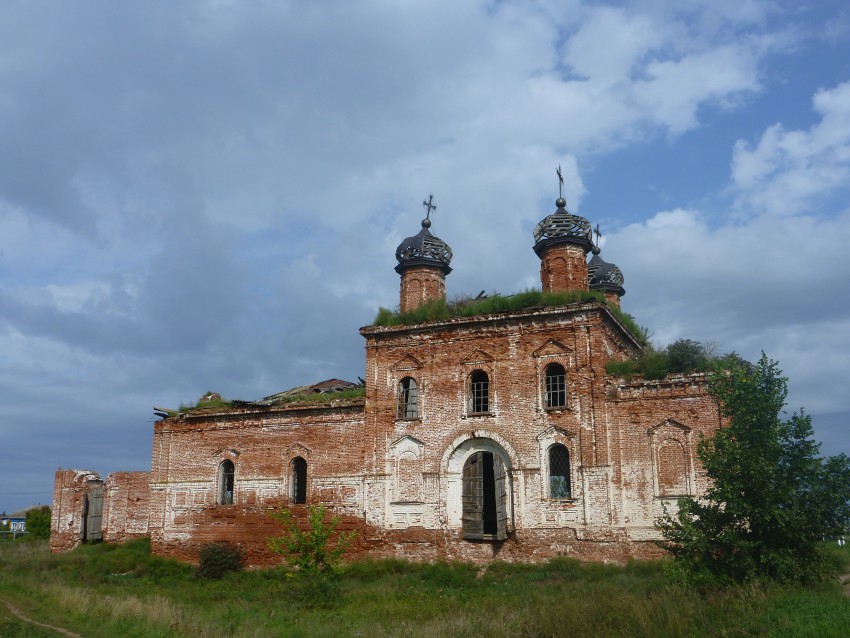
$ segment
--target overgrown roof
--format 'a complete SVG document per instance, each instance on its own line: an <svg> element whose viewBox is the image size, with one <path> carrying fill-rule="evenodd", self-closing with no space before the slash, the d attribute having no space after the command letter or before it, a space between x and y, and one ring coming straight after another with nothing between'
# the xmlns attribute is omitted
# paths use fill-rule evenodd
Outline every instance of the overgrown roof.
<svg viewBox="0 0 850 638"><path fill-rule="evenodd" d="M457 317L472 317L496 313L529 310L594 301L605 305L621 324L628 329L638 343L645 347L649 342L646 329L637 324L633 317L607 301L603 293L594 291L543 292L534 288L517 294L504 296L497 293L486 297L480 296L478 298L464 297L449 301L439 300L426 303L409 312L403 313L381 307L372 325L380 327L403 326L413 325Z"/></svg>

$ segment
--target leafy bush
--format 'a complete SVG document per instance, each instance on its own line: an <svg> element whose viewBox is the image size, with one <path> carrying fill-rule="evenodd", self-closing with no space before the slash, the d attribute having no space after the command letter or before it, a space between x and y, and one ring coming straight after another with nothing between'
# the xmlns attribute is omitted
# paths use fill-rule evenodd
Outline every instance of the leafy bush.
<svg viewBox="0 0 850 638"><path fill-rule="evenodd" d="M701 499L682 498L676 516L666 514L658 523L677 564L670 570L694 582L743 582L765 580L800 582L812 581L829 571L821 540L839 536L850 521L850 459L843 455L823 459L818 456L819 445L812 440L811 417L800 411L787 420L780 419L787 394L787 379L781 376L777 364L763 354L756 366L741 363L711 376L710 391L729 423L699 445L698 451L711 485Z"/></svg>
<svg viewBox="0 0 850 638"><path fill-rule="evenodd" d="M26 515L26 524L27 538L32 540L39 539L50 539L51 517L51 508L46 505L27 510Z"/></svg>
<svg viewBox="0 0 850 638"><path fill-rule="evenodd" d="M244 564L242 553L238 546L223 542L206 543L201 547L199 558L199 564L196 574L199 578L218 579L229 573L241 570Z"/></svg>
<svg viewBox="0 0 850 638"><path fill-rule="evenodd" d="M357 532L336 532L340 522L339 516L333 516L325 523L326 509L324 505L309 505L306 530L302 530L298 520L288 508L284 507L270 514L285 528L280 536L269 538L268 545L271 550L283 556L290 566L304 572L332 571L355 537ZM330 542L335 535L335 543Z"/></svg>
<svg viewBox="0 0 850 638"><path fill-rule="evenodd" d="M729 353L718 357L714 353L714 346L689 339L679 339L661 350L649 346L636 358L624 361L609 361L606 365L606 372L613 376L623 377L629 380L633 377L639 375L648 380L661 379L672 373L705 372L716 369L728 369L733 366L742 363L749 365L735 353Z"/></svg>

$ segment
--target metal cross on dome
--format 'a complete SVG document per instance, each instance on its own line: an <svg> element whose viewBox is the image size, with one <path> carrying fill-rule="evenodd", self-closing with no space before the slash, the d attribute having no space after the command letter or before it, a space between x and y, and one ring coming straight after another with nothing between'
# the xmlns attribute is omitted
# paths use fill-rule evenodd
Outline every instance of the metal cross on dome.
<svg viewBox="0 0 850 638"><path fill-rule="evenodd" d="M433 194L429 194L427 201L423 199L423 205L426 209L426 219L430 219L430 215L432 211L437 209L437 206L433 202Z"/></svg>
<svg viewBox="0 0 850 638"><path fill-rule="evenodd" d="M599 244L599 239L601 235L601 233L599 229L599 225L597 222L594 232L596 236L596 245L598 248Z"/></svg>
<svg viewBox="0 0 850 638"><path fill-rule="evenodd" d="M561 166L559 165L557 170L556 173L558 177L559 183L559 197L563 199L563 186L564 182L561 169Z"/></svg>

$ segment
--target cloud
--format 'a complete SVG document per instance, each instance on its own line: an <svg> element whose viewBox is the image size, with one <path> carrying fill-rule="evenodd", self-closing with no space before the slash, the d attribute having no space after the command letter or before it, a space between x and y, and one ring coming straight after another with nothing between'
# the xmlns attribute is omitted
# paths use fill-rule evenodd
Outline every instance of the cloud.
<svg viewBox="0 0 850 638"><path fill-rule="evenodd" d="M372 321L377 308L399 302L394 250L402 239L419 231L422 198L433 191L439 207L432 230L455 249L448 294L509 293L540 283L531 230L555 206L555 166L563 166L570 209L582 213L593 196L584 186L600 161L660 139L672 149L700 130L712 135L725 116L754 113L761 94L769 101L774 58L819 24L804 10L790 23L785 7L766 2L727 0L681 3L639 1L616 7L581 2L253 3L154 0L138 6L104 1L75 6L52 3L5 4L0 12L0 397L3 443L54 466L81 462L105 471L149 464L150 405L192 401L209 389L246 400L330 376L356 378L364 362L359 326ZM819 123L798 130L770 129L756 116L758 135L735 149L731 195L746 217L698 205L700 192L656 215L632 208L628 196L615 203L620 231L606 238L605 257L617 262L626 274L626 305L662 339L692 336L751 351L764 333L802 370L804 349L793 338L813 323L818 334L839 336L847 316L834 282L846 275L837 238L847 235L846 209L834 207L846 165L846 89L831 84L814 98ZM802 204L776 222L762 214L787 200ZM836 415L844 408L820 391L816 403ZM615 196L622 175L606 176ZM830 357L824 340L810 350ZM817 200L830 214L803 205ZM820 266L806 248L819 250Z"/></svg>
<svg viewBox="0 0 850 638"><path fill-rule="evenodd" d="M778 122L766 130L755 145L740 139L735 146L732 165L732 184L737 206L743 210L757 214L794 215L802 210L815 209L838 191L847 194L850 181L850 81L831 89L822 89L815 94L812 100L814 110L821 119L807 130L787 130Z"/></svg>

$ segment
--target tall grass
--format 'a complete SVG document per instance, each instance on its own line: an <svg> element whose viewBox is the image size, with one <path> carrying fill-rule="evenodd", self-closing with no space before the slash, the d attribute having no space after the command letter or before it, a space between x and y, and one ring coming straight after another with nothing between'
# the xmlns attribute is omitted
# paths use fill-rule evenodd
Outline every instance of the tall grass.
<svg viewBox="0 0 850 638"><path fill-rule="evenodd" d="M624 566L590 565L563 558L544 564L494 563L484 568L464 563L412 564L397 560L365 561L351 564L337 574L306 577L281 568L233 573L215 581L196 578L192 567L150 556L147 543L137 541L120 546L88 546L52 558L43 544L25 549L0 547L0 601L10 601L31 618L71 630L90 638L122 635L254 638L264 636L462 637L641 636L651 637L726 636L845 636L850 623L850 604L833 582L811 589L783 588L742 588L695 591L667 581L660 562L634 563ZM18 620L0 602L0 637L54 635ZM835 565L847 569L850 547L835 555Z"/></svg>

